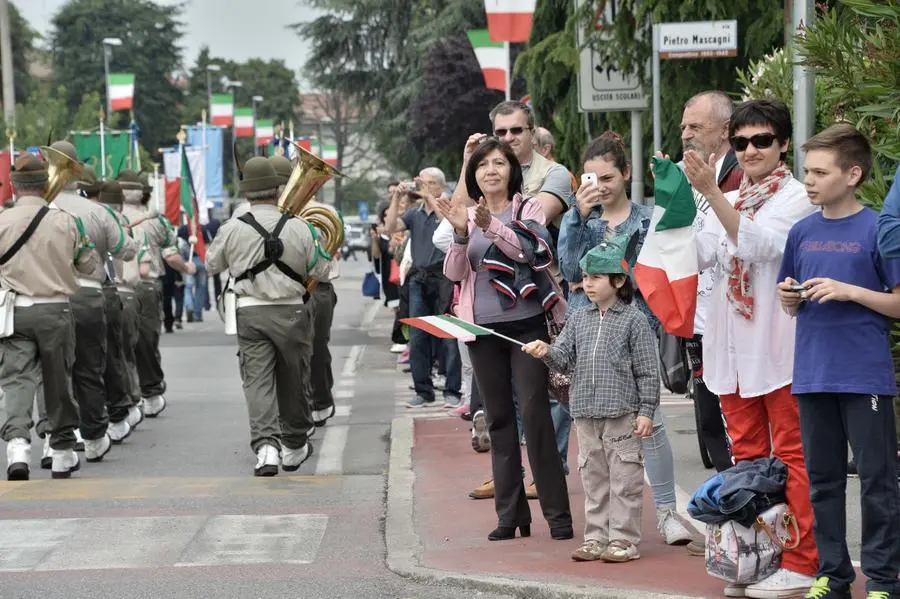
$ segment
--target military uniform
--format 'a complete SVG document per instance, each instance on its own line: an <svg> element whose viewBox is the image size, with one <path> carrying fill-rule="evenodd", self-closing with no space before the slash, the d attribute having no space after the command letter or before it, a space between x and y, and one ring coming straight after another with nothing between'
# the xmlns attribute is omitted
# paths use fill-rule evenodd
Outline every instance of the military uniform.
<svg viewBox="0 0 900 599"><path fill-rule="evenodd" d="M60 210L50 210L42 197L33 194L42 186L46 192L47 170L35 156L20 157L10 178L20 197L14 206L0 214L0 287L5 301L13 303L15 316L12 334L0 339L0 386L4 391L5 407L0 435L7 442L8 480L27 480L30 475L30 433L34 400L39 382L43 381L44 397L48 414L53 478L67 478L81 465L73 449L76 441L74 432L79 423L79 411L71 390L71 374L75 356L75 322L69 300L80 288L76 271L86 275L97 269L97 259L78 219ZM27 230L32 230L30 237L24 238Z"/></svg>
<svg viewBox="0 0 900 599"><path fill-rule="evenodd" d="M304 391L308 374L308 357L312 351L310 310L304 299L306 288L297 280L308 276L321 280L327 275L328 261L318 259L311 230L304 220L285 217L273 203L261 203L275 199L279 180L266 158L252 158L244 165L241 191L258 197L246 215L255 225L234 218L224 224L207 251L207 269L212 274L227 271L233 277L237 308L238 355L245 397L248 406L251 447L258 457L254 475L269 476L276 474L280 463L284 470L295 471L312 454L307 435L313 427L309 402ZM256 226L261 228L268 238L266 242Z"/></svg>

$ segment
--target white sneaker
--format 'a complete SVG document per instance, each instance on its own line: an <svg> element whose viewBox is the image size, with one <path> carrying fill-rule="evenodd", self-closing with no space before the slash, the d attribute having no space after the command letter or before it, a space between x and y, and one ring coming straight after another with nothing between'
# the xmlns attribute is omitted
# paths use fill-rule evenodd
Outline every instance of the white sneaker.
<svg viewBox="0 0 900 599"><path fill-rule="evenodd" d="M143 415L150 418L155 418L166 408L167 404L165 397L161 395L157 395L143 399Z"/></svg>
<svg viewBox="0 0 900 599"><path fill-rule="evenodd" d="M276 448L268 444L264 444L257 450L257 463L254 470L254 476L273 476L277 474L280 463L279 453Z"/></svg>
<svg viewBox="0 0 900 599"><path fill-rule="evenodd" d="M393 344L390 348L390 352L393 353L402 353L407 349L407 345L405 344Z"/></svg>
<svg viewBox="0 0 900 599"><path fill-rule="evenodd" d="M51 474L52 478L69 478L72 473L80 469L80 461L77 454L73 449L60 450L52 449L52 470Z"/></svg>
<svg viewBox="0 0 900 599"><path fill-rule="evenodd" d="M100 462L106 454L110 451L112 443L108 433L101 438L96 440L85 440L85 459L89 462Z"/></svg>
<svg viewBox="0 0 900 599"><path fill-rule="evenodd" d="M128 414L125 419L125 420L133 431L144 419L144 414L140 406L132 406L129 410Z"/></svg>
<svg viewBox="0 0 900 599"><path fill-rule="evenodd" d="M75 428L74 431L76 442L74 450L78 452L84 452L85 448L84 440L78 428Z"/></svg>
<svg viewBox="0 0 900 599"><path fill-rule="evenodd" d="M50 443L50 437L49 433L43 438L43 444L42 455L40 464L41 468L46 470L50 470L52 466L52 459Z"/></svg>
<svg viewBox="0 0 900 599"><path fill-rule="evenodd" d="M725 597L734 598L741 598L746 597L746 590L749 585L745 584L733 583L729 583L725 588L723 593Z"/></svg>
<svg viewBox="0 0 900 599"><path fill-rule="evenodd" d="M637 546L630 542L622 540L612 540L604 552L600 555L600 559L605 562L618 563L622 563L639 559L640 555Z"/></svg>
<svg viewBox="0 0 900 599"><path fill-rule="evenodd" d="M127 417L126 419L115 423L110 422L107 429L107 433L112 443L117 444L122 443L131 434L132 429L128 422Z"/></svg>
<svg viewBox="0 0 900 599"><path fill-rule="evenodd" d="M328 419L332 418L335 414L335 406L333 405L328 408L321 410L313 410L311 415L315 426L320 427L325 425Z"/></svg>
<svg viewBox="0 0 900 599"><path fill-rule="evenodd" d="M31 448L31 444L29 440L22 438L14 438L9 441L6 448L7 456L7 481L22 481L29 480L30 470Z"/></svg>
<svg viewBox="0 0 900 599"><path fill-rule="evenodd" d="M281 466L283 470L290 472L296 471L313 453L313 449L311 444L307 442L304 446L298 449L292 449L282 446Z"/></svg>
<svg viewBox="0 0 900 599"><path fill-rule="evenodd" d="M668 545L685 545L698 538L698 533L692 532L692 528L682 516L675 511L674 507L657 507L656 511L658 527L658 531Z"/></svg>
<svg viewBox="0 0 900 599"><path fill-rule="evenodd" d="M773 574L764 580L749 586L745 589L745 597L756 599L782 599L799 596L805 594L815 581L814 577L801 574L781 567Z"/></svg>

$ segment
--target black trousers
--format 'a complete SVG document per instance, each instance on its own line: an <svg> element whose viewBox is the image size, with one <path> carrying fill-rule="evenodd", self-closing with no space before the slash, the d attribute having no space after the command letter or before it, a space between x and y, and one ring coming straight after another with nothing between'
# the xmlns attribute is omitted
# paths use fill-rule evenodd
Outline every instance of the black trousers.
<svg viewBox="0 0 900 599"><path fill-rule="evenodd" d="M93 440L102 439L106 433L109 422L106 400L105 374L107 357L107 327L106 302L102 288L81 287L78 292L69 299L75 322L75 360L72 372L72 381L73 393L78 404L80 415L80 432L85 440Z"/></svg>
<svg viewBox="0 0 900 599"><path fill-rule="evenodd" d="M313 336L312 353L310 360L310 402L313 410L327 410L334 405L332 390L334 383L332 364L332 357L329 346L334 312L337 300L333 284L319 282L311 293L311 300Z"/></svg>
<svg viewBox="0 0 900 599"><path fill-rule="evenodd" d="M809 476L811 501L815 517L813 532L820 560L817 576L828 576L830 587L837 590L848 589L855 577L846 542L846 483L849 442L857 463L861 488L862 528L861 569L868 578L867 591L900 592L900 534L900 490L897 483L896 429L891 396L830 394L806 394L798 396L801 430L806 466Z"/></svg>
<svg viewBox="0 0 900 599"><path fill-rule="evenodd" d="M719 398L707 388L702 378L702 336L697 335L686 343L688 365L693 373L693 393L694 409L698 424L698 434L705 444L711 461L718 472L728 469L733 465Z"/></svg>
<svg viewBox="0 0 900 599"><path fill-rule="evenodd" d="M166 265L166 272L161 278L162 284L164 324L165 330L171 332L175 321L181 321L183 313L184 295L184 287L181 275Z"/></svg>
<svg viewBox="0 0 900 599"><path fill-rule="evenodd" d="M555 433L550 413L548 387L548 370L544 364L521 351L519 347L495 336L483 336L468 345L477 385L484 403L491 444L492 469L495 488L495 507L500 526L518 526L531 524L531 514L525 492L513 389L518 397L527 443L526 447L544 517L552 528L571 526L572 522L566 479L556 445ZM538 339L549 341L544 316L517 323L493 325L498 332L526 343Z"/></svg>
<svg viewBox="0 0 900 599"><path fill-rule="evenodd" d="M125 419L133 403L133 399L131 395L131 379L126 356L124 333L125 328L123 302L115 287L107 286L103 290L106 305L107 327L107 356L104 377L106 392L106 405L110 422L117 423Z"/></svg>

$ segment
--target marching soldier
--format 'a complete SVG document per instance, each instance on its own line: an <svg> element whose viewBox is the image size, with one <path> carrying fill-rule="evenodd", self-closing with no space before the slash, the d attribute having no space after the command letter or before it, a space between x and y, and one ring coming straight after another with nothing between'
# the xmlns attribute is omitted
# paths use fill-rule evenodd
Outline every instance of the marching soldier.
<svg viewBox="0 0 900 599"><path fill-rule="evenodd" d="M310 306L313 322L313 346L310 362L309 391L314 425L320 428L336 413L332 391L334 382L332 367L332 358L329 346L334 310L337 302L337 298L332 281L339 277L339 267L336 256L332 258L325 280L318 282L310 292ZM287 184L293 168L291 161L282 154L269 157L282 186ZM323 207L338 214L333 207L311 199L307 206ZM318 231L320 238L325 233Z"/></svg>
<svg viewBox="0 0 900 599"><path fill-rule="evenodd" d="M224 224L207 251L207 266L211 274L227 271L234 278L237 312L238 355L246 402L248 406L251 447L258 459L253 473L257 476L274 476L280 464L285 471L296 471L313 452L307 434L313 427L309 402L304 391L298 398L297 389L304 390L308 376L312 326L309 308L304 299L307 292L303 282L306 278L323 279L327 276L328 261L318 259L311 229L305 221L280 212L277 206L279 180L270 162L263 157L253 157L244 164L241 190L251 205L249 212Z"/></svg>
<svg viewBox="0 0 900 599"><path fill-rule="evenodd" d="M76 331L75 362L73 368L73 391L80 408L81 434L85 441L85 459L90 462L100 461L109 450L111 443L120 443L131 433L127 419L130 405L123 405L121 396L108 410L106 380L108 341L107 300L104 284L108 277L106 263L109 255L126 260L135 256L137 245L124 231L116 217L94 199L89 199L90 192L97 196L96 181L91 184L88 170L83 182L88 183L79 190L79 183L69 183L53 202L53 206L80 219L94 246L97 262L96 270L78 278L80 289L70 300ZM57 141L51 147L78 163L75 147L68 141Z"/></svg>
<svg viewBox="0 0 900 599"><path fill-rule="evenodd" d="M71 375L75 354L75 322L69 298L79 292L78 273L92 274L98 266L97 258L79 220L62 211L49 209L46 197L49 187L47 166L34 156L26 155L17 159L11 178L18 199L15 205L0 214L0 341L0 387L6 393L0 435L7 443L7 480L28 480L30 475L32 411L38 382L42 380L49 427L53 478L67 478L81 466L75 450L75 430L79 424L79 410L71 391Z"/></svg>
<svg viewBox="0 0 900 599"><path fill-rule="evenodd" d="M159 349L159 341L162 327L161 310L162 292L160 278L164 272L163 261L182 273L194 274L195 267L183 259L177 251L175 232L164 216L152 214L147 205L150 194L146 193L138 174L130 170L122 170L117 179L124 193L123 213L130 221L130 227L135 237L142 245L138 253L138 264L147 253L150 257L149 272L136 287L135 291L140 317L138 340L135 350L135 355L140 383L143 413L148 417L157 417L166 407L165 391L166 387Z"/></svg>

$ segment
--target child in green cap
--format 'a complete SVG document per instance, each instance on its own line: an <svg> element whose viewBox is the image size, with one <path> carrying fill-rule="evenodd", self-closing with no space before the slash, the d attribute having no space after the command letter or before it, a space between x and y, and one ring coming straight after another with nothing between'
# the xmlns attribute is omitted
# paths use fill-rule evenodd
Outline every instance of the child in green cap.
<svg viewBox="0 0 900 599"><path fill-rule="evenodd" d="M523 351L542 360L552 369L563 372L574 371L569 407L578 433L579 465L585 496L585 541L571 556L576 561L628 562L639 558L644 481L641 438L652 434L653 415L660 401L660 378L655 337L645 316L631 302L634 292L625 260L625 244L618 239L603 242L588 252L580 262L585 292L592 305L573 313L553 345L537 340L523 346Z"/></svg>

